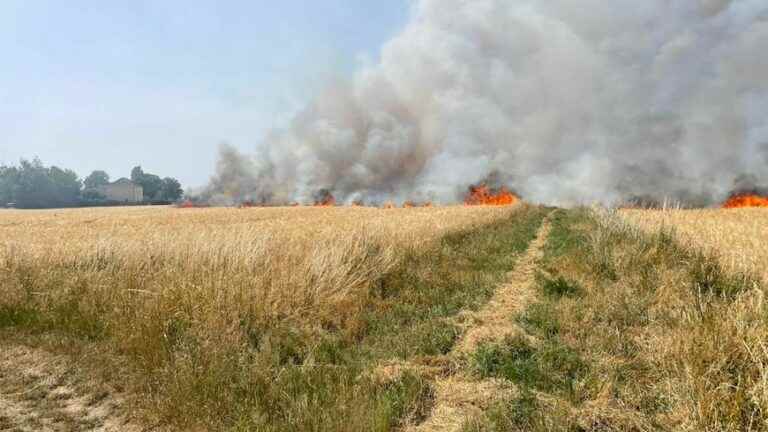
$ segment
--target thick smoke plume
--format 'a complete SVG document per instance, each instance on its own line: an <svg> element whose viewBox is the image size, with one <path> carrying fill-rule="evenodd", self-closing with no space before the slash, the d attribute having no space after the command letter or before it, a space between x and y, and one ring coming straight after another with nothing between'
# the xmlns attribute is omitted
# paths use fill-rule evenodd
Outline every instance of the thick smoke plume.
<svg viewBox="0 0 768 432"><path fill-rule="evenodd" d="M272 132L250 157L224 146L218 168L206 194L223 202L243 200L274 203L312 203L320 189L330 191L339 202L406 200L456 202L467 187L495 173L528 200L568 205L596 201L610 203L644 196L707 205L728 196L736 180L746 175L756 183L768 180L768 47L768 3L764 0L419 0L413 3L409 22L399 35L386 43L376 64L364 66L348 81L327 86L284 130Z"/></svg>

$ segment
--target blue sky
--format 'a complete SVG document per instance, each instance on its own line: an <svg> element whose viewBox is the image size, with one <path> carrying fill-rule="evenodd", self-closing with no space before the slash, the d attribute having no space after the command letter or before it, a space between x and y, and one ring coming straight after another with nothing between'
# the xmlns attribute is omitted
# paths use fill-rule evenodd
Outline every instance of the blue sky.
<svg viewBox="0 0 768 432"><path fill-rule="evenodd" d="M179 178L186 186L202 186L213 171L218 143L227 142L250 152L269 128L283 123L331 77L351 75L361 56L376 56L381 45L405 25L409 6L408 0L284 0L279 2L264 0L197 1L191 0L139 1L107 1L1 0L0 13L0 164L38 156L46 163L71 168L83 176L95 169L105 169L115 178L128 175L131 167L140 163L146 171Z"/></svg>

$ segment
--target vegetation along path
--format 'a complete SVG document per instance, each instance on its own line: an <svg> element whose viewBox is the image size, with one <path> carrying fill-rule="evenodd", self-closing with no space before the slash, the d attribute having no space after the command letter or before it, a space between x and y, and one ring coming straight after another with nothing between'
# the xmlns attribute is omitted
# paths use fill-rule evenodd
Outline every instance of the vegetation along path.
<svg viewBox="0 0 768 432"><path fill-rule="evenodd" d="M768 358L764 355L766 320L765 289L753 275L725 271L718 257L680 244L672 233L665 231L643 232L627 224L611 212L587 209L557 210L548 217L551 230L536 272L536 296L515 319L523 331L499 342L481 342L465 366L478 379L495 379L515 386L516 392L463 424L465 432L520 431L764 431L768 430L768 394L765 383Z"/></svg>
<svg viewBox="0 0 768 432"><path fill-rule="evenodd" d="M533 302L536 294L535 279L537 264L542 255L542 250L550 232L550 223L545 219L535 238L510 274L508 281L499 288L489 302L479 311L465 311L458 315L459 326L464 329L464 335L456 343L448 358L458 362L475 351L481 342L498 342L522 331L510 318L523 312L529 303ZM462 428L469 418L479 415L495 402L511 393L512 388L500 380L492 379L479 380L459 370L438 376L434 383L435 395L434 405L430 416L423 422L408 429L414 431L456 431Z"/></svg>

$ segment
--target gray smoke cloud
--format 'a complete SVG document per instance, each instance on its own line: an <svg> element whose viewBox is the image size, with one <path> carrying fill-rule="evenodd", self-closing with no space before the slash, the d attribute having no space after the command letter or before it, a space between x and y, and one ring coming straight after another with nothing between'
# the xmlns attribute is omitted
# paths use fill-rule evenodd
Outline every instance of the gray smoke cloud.
<svg viewBox="0 0 768 432"><path fill-rule="evenodd" d="M458 192L494 173L529 200L564 205L601 201L609 203L644 196L705 204L726 197L738 176L748 174L761 181L768 179L763 142L768 138L768 4L763 0L419 0L413 3L409 22L401 33L385 44L376 63L361 67L349 81L332 83L283 129L269 134L253 156L240 155L226 146L207 194L231 201L311 202L318 190L330 190L339 201L430 200L446 203L456 202Z"/></svg>

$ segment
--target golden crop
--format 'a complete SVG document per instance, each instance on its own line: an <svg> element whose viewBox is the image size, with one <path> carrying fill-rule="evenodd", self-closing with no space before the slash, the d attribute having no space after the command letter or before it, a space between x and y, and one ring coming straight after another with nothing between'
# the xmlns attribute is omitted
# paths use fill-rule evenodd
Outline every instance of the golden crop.
<svg viewBox="0 0 768 432"><path fill-rule="evenodd" d="M762 277L768 280L768 209L756 208L722 210L717 209L703 210L625 210L620 213L624 218L647 232L653 232L663 228L672 230L678 234L678 239L691 246L700 248L719 257L723 265L729 270L739 272L748 272Z"/></svg>
<svg viewBox="0 0 768 432"><path fill-rule="evenodd" d="M466 231L475 232L484 225L521 214L520 239L530 234L539 211L522 205L510 207L443 207L403 209L343 208L282 208L216 209L130 208L0 212L0 330L7 326L55 334L67 346L92 351L93 369L108 374L124 367L117 382L129 386L150 418L156 414L188 431L187 424L219 425L245 406L253 412L274 413L273 409L259 406L258 398L283 400L283 390L290 377L320 381L322 389L301 386L302 392L325 395L316 407L290 406L304 422L320 422L327 409L345 410L346 404L335 405L335 398L353 398L357 421L366 424L378 406L378 394L366 380L349 389L345 378L359 375L356 365L340 366L329 375L323 368L314 369L313 352L323 353L326 339L330 350L352 343L344 352L351 356L357 336L367 334L368 312L385 317L388 326L402 326L388 299L382 296L385 281L395 281L385 288L414 287L407 295L411 323L426 312L430 303L456 304L455 284L480 284L479 292L496 277L447 261L453 247L443 245L447 234ZM406 344L433 340L419 333L443 328L441 323L426 319L407 334L392 335L392 341L404 336ZM442 299L437 290L419 290L424 279L453 282ZM284 424L284 420L258 417L247 421ZM308 366L292 366L296 352ZM294 372L282 376L288 366ZM414 279L399 279L401 273ZM389 347L386 337L380 346Z"/></svg>
<svg viewBox="0 0 768 432"><path fill-rule="evenodd" d="M409 209L329 208L182 209L168 208L128 208L28 211L3 211L0 215L0 268L15 276L5 281L0 271L0 280L11 297L27 295L18 278L19 270L35 273L36 281L58 279L73 284L85 282L92 297L112 305L115 297L135 293L173 297L206 290L208 298L237 295L236 305L256 305L266 314L303 314L320 304L332 303L353 293L362 291L375 276L388 270L404 250L423 247L441 235L487 223L510 214L515 208L459 206ZM69 287L60 285L41 295L55 296Z"/></svg>
<svg viewBox="0 0 768 432"><path fill-rule="evenodd" d="M669 294L657 303L658 315L676 317L674 327L665 329L649 338L653 356L671 378L668 386L678 403L678 418L686 425L680 430L766 430L764 413L768 412L768 317L768 305L765 301L765 283L768 279L768 209L735 209L730 210L634 210L621 212L623 219L649 233L669 232L689 251L702 251L721 264L723 272L712 266L696 265L690 254L685 258L694 262L681 277L675 277L673 272L665 272L668 276L659 278L657 292ZM707 295L707 291L720 286L726 291ZM736 286L742 288L728 294L728 288Z"/></svg>

